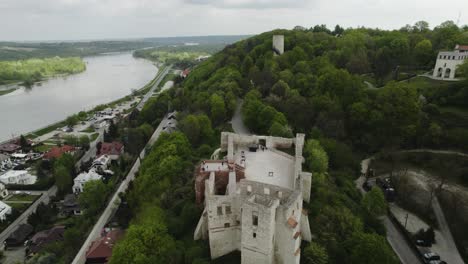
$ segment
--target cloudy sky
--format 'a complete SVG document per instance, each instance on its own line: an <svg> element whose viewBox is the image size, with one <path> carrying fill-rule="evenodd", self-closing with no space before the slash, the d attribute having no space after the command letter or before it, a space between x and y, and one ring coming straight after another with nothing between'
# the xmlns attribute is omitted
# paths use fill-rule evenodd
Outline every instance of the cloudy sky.
<svg viewBox="0 0 468 264"><path fill-rule="evenodd" d="M73 40L170 36L219 35L254 34L278 28L291 28L297 25L308 27L318 24L326 24L330 27L339 24L346 27L368 26L388 29L395 28L421 20L426 20L433 27L447 20L457 21L460 14L460 25L468 24L468 0L298 0L0 0L0 40Z"/></svg>

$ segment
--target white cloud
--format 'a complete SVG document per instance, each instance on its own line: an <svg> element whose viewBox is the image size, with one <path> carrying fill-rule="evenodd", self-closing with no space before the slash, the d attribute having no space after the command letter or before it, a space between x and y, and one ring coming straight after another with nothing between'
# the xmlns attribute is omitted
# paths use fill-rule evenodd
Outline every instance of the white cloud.
<svg viewBox="0 0 468 264"><path fill-rule="evenodd" d="M260 9L265 9L288 8L293 8L306 7L313 1L309 0L185 0L185 2L192 4L208 5L220 8L237 8Z"/></svg>
<svg viewBox="0 0 468 264"><path fill-rule="evenodd" d="M444 6L450 7L457 6L456 10L450 9L445 10L440 7L440 1L432 0L395 0L391 1L385 0L0 0L0 24L3 25L0 34L0 40L94 39L136 37L230 34L254 34L278 28L291 28L297 25L308 27L318 24L326 24L330 27L340 24L345 27L366 26L384 28L396 28L422 20L427 20L432 27L446 20L457 20L458 11L462 11L461 24L468 23L468 7L465 0L445 0Z"/></svg>

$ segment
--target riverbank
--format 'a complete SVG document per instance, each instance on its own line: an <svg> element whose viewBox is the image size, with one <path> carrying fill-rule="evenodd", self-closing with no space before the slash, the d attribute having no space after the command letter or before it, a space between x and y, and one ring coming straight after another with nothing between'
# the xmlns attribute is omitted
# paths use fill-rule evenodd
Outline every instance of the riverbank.
<svg viewBox="0 0 468 264"><path fill-rule="evenodd" d="M84 58L88 69L84 72L63 77L52 78L27 88L21 88L4 96L0 96L0 131L0 141L26 134L44 126L44 124L55 124L78 112L91 110L97 106L116 101L131 94L136 90L146 85L153 80L157 69L153 63L147 60L133 58L130 53L118 54Z"/></svg>
<svg viewBox="0 0 468 264"><path fill-rule="evenodd" d="M105 104L97 105L93 109L86 111L82 111L80 115L87 118L82 118L79 122L86 122L88 117L93 115L97 112L108 108L112 109L120 105L124 105L122 113L127 115L137 104L137 100L141 100L143 95L147 94L156 84L160 90L161 85L160 84L168 81L171 79L167 76L175 77L170 74L165 75L163 79L161 80L162 75L166 72L167 66L163 65L158 68L157 73L153 79L141 88L135 90L130 94L118 99ZM25 138L33 140L39 138L43 138L39 141L44 141L44 136L50 133L54 132L63 127L67 126L67 120L65 119L58 122L53 123L46 126L27 133L25 134ZM10 139L6 141L10 141Z"/></svg>
<svg viewBox="0 0 468 264"><path fill-rule="evenodd" d="M52 58L40 59L32 59L12 61L0 61L0 84L4 84L21 83L27 86L33 85L33 84L46 78L55 77L62 75L74 74L82 72L86 70L86 65L82 58L76 57L63 58L57 57Z"/></svg>

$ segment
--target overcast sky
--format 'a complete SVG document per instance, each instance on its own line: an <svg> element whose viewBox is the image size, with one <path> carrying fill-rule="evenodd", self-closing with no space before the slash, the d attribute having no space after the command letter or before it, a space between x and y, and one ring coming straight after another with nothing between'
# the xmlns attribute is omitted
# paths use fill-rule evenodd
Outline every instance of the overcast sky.
<svg viewBox="0 0 468 264"><path fill-rule="evenodd" d="M347 27L367 26L388 29L397 28L422 20L429 21L431 28L447 20L457 21L461 12L460 25L468 24L468 0L297 0L0 0L0 40L71 40L148 37L255 34L278 28L292 28L296 25L310 27L316 24L327 24L331 29L337 24Z"/></svg>

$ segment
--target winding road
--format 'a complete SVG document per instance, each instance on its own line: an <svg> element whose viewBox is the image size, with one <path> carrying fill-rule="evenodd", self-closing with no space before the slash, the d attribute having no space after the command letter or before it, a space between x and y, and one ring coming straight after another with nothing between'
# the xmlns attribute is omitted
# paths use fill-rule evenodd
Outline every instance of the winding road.
<svg viewBox="0 0 468 264"><path fill-rule="evenodd" d="M420 263L419 259L407 243L403 236L386 215L384 218L384 223L387 229L387 239L394 250L404 264ZM446 249L450 252L444 252L440 255L444 255L445 260L449 263L460 264L464 263L460 255L441 207L439 201L437 198L432 200L432 207L438 223L440 230L444 237L447 244ZM468 154L456 151L448 150L418 149L414 149L412 150L407 150L397 151L400 153L421 153L425 152L437 154L457 155L468 158ZM361 172L363 175L366 173L370 163L374 157L370 157L361 161ZM366 177L362 176L356 180L356 186L362 193L366 193L362 187ZM417 172L413 172L419 176L418 180L423 181L424 184L429 184L430 180L428 177ZM444 188L451 189L455 189L459 190L459 187L446 185Z"/></svg>

